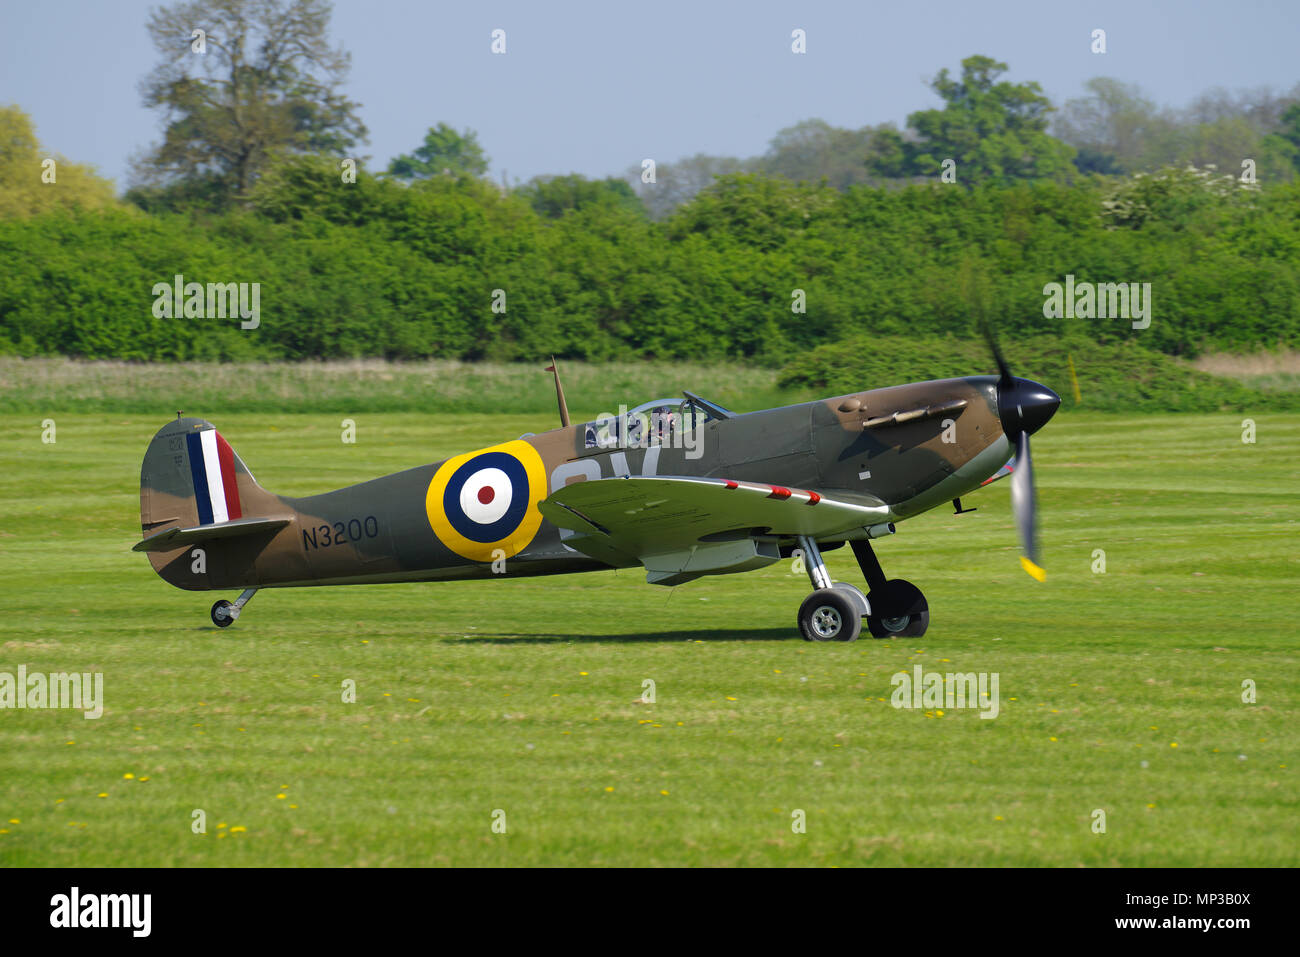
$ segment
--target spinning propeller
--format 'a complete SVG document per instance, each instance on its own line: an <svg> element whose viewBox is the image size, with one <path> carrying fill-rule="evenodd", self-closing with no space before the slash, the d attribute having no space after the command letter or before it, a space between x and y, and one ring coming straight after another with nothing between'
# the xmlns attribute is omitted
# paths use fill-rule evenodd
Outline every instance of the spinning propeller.
<svg viewBox="0 0 1300 957"><path fill-rule="evenodd" d="M1036 382L1013 376L989 323L985 320L980 325L996 361L1000 375L997 385L998 414L1005 434L1016 447L1015 464L1011 477L1011 502L1024 553L1020 563L1027 573L1040 582L1045 580L1046 573L1039 563L1039 553L1037 541L1037 502L1032 470L1029 436L1043 426L1052 416L1060 405L1060 397L1050 389Z"/></svg>

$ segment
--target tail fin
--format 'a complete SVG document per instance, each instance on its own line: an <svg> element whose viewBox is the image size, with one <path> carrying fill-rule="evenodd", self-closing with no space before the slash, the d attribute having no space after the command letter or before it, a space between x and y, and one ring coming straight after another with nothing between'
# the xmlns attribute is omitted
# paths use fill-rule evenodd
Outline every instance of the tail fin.
<svg viewBox="0 0 1300 957"><path fill-rule="evenodd" d="M141 470L141 520L143 539L134 550L145 551L158 574L174 585L191 590L245 584L252 573L252 560L271 537L292 519L292 510L257 484L250 470L210 422L196 418L177 418L158 431L148 447ZM219 539L226 540L221 556L204 555L191 563L188 553L177 550ZM229 546L240 544L238 561ZM248 546L257 545L250 555ZM220 556L225 561L209 561Z"/></svg>

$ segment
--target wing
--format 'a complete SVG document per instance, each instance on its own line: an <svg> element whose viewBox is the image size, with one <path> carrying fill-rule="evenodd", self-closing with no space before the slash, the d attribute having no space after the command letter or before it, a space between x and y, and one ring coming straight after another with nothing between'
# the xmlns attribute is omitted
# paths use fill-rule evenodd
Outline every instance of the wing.
<svg viewBox="0 0 1300 957"><path fill-rule="evenodd" d="M133 551L164 551L211 540L278 530L291 522L290 518L243 518L229 521L182 528L170 528L144 539L133 546Z"/></svg>
<svg viewBox="0 0 1300 957"><path fill-rule="evenodd" d="M628 558L645 565L650 583L675 584L705 574L720 574L760 567L779 559L778 539L803 535L822 539L889 520L889 509L881 500L862 496L857 500L767 484L710 478L661 476L588 480L557 490L539 504L541 513L554 524L573 533L565 539L566 545L611 564L628 564Z"/></svg>

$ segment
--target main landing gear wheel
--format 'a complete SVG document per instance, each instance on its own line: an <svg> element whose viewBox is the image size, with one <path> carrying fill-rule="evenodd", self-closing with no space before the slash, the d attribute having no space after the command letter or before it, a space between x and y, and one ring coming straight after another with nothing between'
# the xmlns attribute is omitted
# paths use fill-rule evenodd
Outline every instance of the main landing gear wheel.
<svg viewBox="0 0 1300 957"><path fill-rule="evenodd" d="M801 635L808 641L855 641L860 634L863 616L867 609L867 600L858 589L850 585L832 582L815 540L806 536L799 536L798 543L804 555L804 563L814 590L801 604L797 620Z"/></svg>
<svg viewBox="0 0 1300 957"><path fill-rule="evenodd" d="M211 609L210 614L213 624L220 628L224 628L230 626L234 621L234 617L228 615L228 609L233 607L231 602L225 599L221 599L214 603Z"/></svg>
<svg viewBox="0 0 1300 957"><path fill-rule="evenodd" d="M857 639L861 631L862 618L859 606L852 596L837 588L825 588L814 592L803 601L798 614L798 623L802 636L808 641L852 641Z"/></svg>
<svg viewBox="0 0 1300 957"><path fill-rule="evenodd" d="M925 634L929 623L928 603L919 588L907 581L894 578L871 590L868 597L872 612L867 618L867 626L870 634L875 638L906 637L919 637Z"/></svg>

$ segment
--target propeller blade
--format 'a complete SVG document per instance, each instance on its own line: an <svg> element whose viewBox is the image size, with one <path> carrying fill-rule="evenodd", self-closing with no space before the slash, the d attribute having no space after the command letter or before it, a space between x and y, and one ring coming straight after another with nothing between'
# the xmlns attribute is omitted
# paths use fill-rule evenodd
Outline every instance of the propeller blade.
<svg viewBox="0 0 1300 957"><path fill-rule="evenodd" d="M996 337L993 328L986 315L982 315L982 309L979 319L979 328L992 353L998 368L1000 376L999 387L1008 387L1012 385L1014 378Z"/></svg>
<svg viewBox="0 0 1300 957"><path fill-rule="evenodd" d="M1024 552L1020 563L1027 573L1040 582L1045 580L1046 572L1039 564L1039 556L1037 544L1037 503L1033 476L1028 432L1021 431L1017 436L1017 451L1014 470L1011 475L1011 502Z"/></svg>

